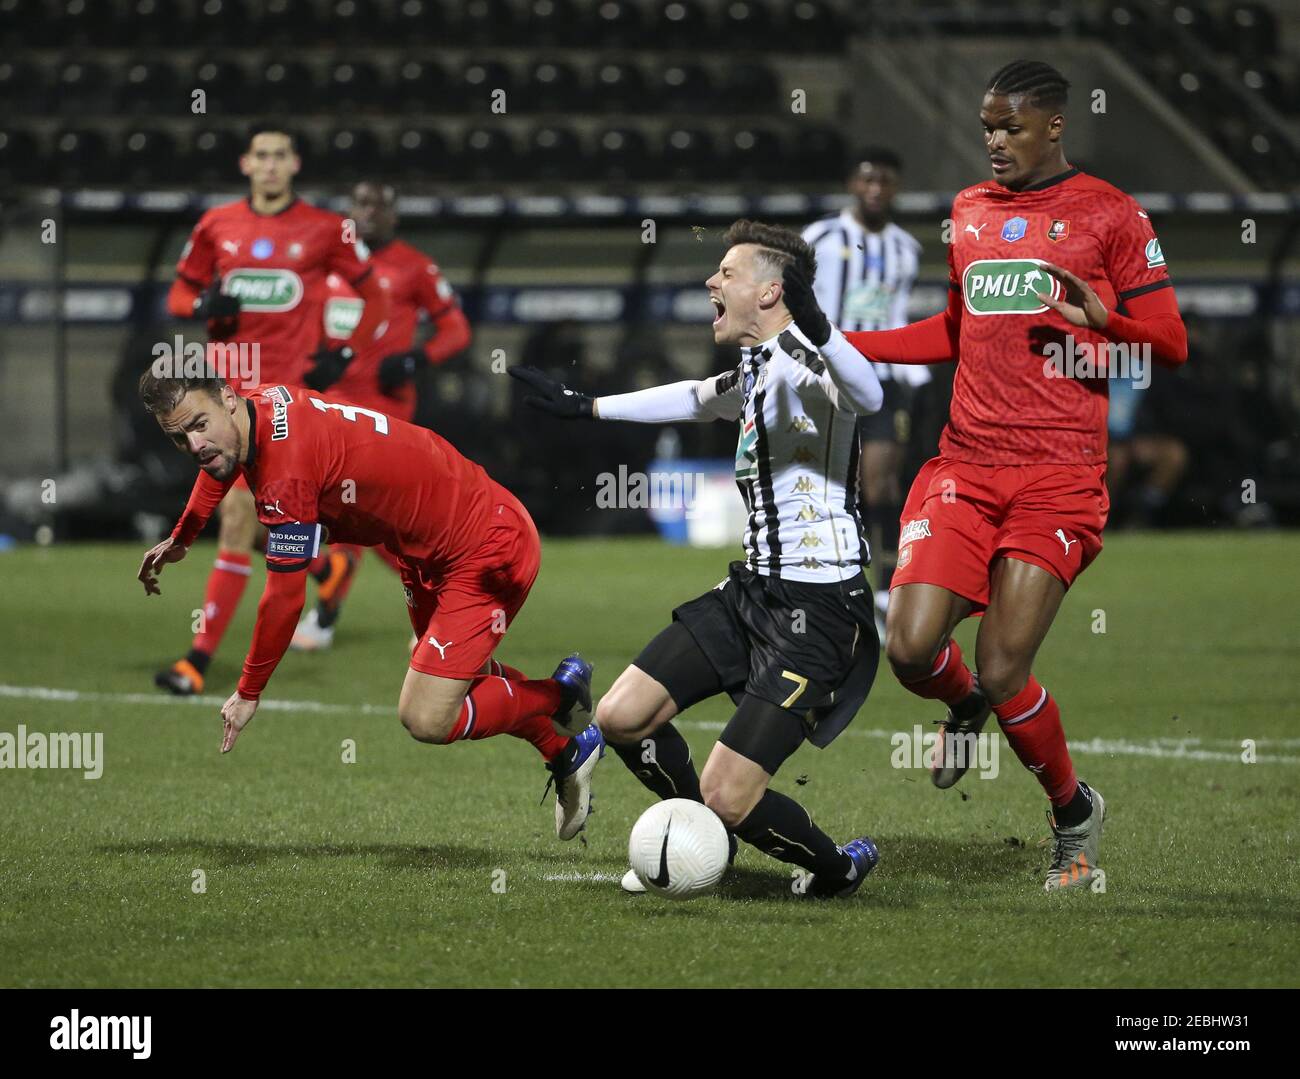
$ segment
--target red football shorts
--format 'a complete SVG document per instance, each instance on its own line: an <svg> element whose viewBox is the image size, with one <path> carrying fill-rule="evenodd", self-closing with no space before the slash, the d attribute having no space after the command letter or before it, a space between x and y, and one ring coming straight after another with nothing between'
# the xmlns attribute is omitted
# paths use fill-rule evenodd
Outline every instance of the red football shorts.
<svg viewBox="0 0 1300 1079"><path fill-rule="evenodd" d="M481 543L472 554L441 575L430 576L404 563L400 574L407 594L409 616L418 641L409 663L412 670L449 679L469 679L482 672L512 620L522 606L538 574L541 560L540 540L533 521L521 503L505 489L494 485L495 494L488 527Z"/></svg>
<svg viewBox="0 0 1300 1079"><path fill-rule="evenodd" d="M989 601L992 565L997 558L1008 556L1036 565L1054 575L1068 588L1100 551L1109 508L1104 465L1047 464L1016 466L980 465L935 457L922 467L910 490L901 516L898 560L890 588L913 583L935 584L970 600L980 612Z"/></svg>

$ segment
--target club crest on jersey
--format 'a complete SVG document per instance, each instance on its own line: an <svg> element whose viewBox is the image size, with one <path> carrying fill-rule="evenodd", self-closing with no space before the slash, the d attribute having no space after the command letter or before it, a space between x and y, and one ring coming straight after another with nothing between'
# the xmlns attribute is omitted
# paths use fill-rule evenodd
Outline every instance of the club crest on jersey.
<svg viewBox="0 0 1300 1079"><path fill-rule="evenodd" d="M1148 268L1155 268L1166 264L1158 238L1152 238L1145 246L1145 255Z"/></svg>
<svg viewBox="0 0 1300 1079"><path fill-rule="evenodd" d="M254 258L261 260L269 258L274 253L274 243L268 238L262 237L255 240L250 248L250 252Z"/></svg>
<svg viewBox="0 0 1300 1079"><path fill-rule="evenodd" d="M242 308L251 312L270 313L287 311L296 307L301 300L304 292L303 281L296 272L284 269L267 269L238 268L227 274L222 283L222 292L240 299Z"/></svg>
<svg viewBox="0 0 1300 1079"><path fill-rule="evenodd" d="M1069 231L1069 224L1068 220L1055 219L1051 223L1047 232L1047 237L1050 241L1057 242L1063 241L1068 237Z"/></svg>
<svg viewBox="0 0 1300 1079"><path fill-rule="evenodd" d="M1023 238L1026 234L1028 221L1024 218L1018 216L1005 221L1001 231L1001 240L1008 242L1014 242Z"/></svg>
<svg viewBox="0 0 1300 1079"><path fill-rule="evenodd" d="M1059 299L1062 289L1059 281L1041 268L1044 263L1035 259L990 259L972 261L964 270L962 292L966 308L973 315L1032 314L1048 310L1036 294L1042 292Z"/></svg>

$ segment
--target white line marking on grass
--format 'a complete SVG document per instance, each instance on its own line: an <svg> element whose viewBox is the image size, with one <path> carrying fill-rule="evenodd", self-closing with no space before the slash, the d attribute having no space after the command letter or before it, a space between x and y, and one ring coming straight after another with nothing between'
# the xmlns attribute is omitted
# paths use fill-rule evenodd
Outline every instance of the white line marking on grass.
<svg viewBox="0 0 1300 1079"><path fill-rule="evenodd" d="M1240 762L1241 739L1221 738L1208 739L1159 737L1144 741L1095 737L1089 740L1068 742L1069 752L1083 755L1130 756L1200 762ZM226 697L209 695L182 697L171 695L139 693L108 693L44 687L0 684L0 698L20 699L60 703L110 703L153 706L201 706L218 709L225 703ZM307 700L285 700L264 698L260 703L261 710L334 714L394 715L396 707L368 703L338 704ZM849 727L846 734L887 741L902 732L871 728ZM678 719L677 723L685 728L706 731L720 731L726 724L716 721ZM1292 748L1300 745L1300 738L1256 738L1256 747ZM1300 765L1300 756L1260 754L1256 763Z"/></svg>
<svg viewBox="0 0 1300 1079"><path fill-rule="evenodd" d="M570 871L566 872L545 874L543 879L550 882L595 882L606 883L619 882L623 879L621 875L597 872Z"/></svg>

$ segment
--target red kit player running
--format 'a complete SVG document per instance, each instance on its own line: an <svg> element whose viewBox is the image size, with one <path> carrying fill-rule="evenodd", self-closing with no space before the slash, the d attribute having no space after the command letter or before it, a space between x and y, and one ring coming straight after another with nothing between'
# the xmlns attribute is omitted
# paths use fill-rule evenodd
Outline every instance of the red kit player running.
<svg viewBox="0 0 1300 1079"><path fill-rule="evenodd" d="M388 314L387 294L381 289L366 254L340 216L304 203L294 195L293 180L301 168L292 137L275 125L255 126L239 165L250 184L249 198L208 210L197 223L182 254L168 299L168 309L175 317L206 319L210 337L208 356L211 367L243 392L260 383L307 384L346 363L349 353L338 349L310 355L318 343L325 275L333 271L348 280L368 302L355 339L369 341ZM218 552L203 604L204 622L186 657L156 675L155 683L179 695L202 692L206 668L235 612L251 572L250 552L259 528L251 493L241 480L222 503Z"/></svg>
<svg viewBox="0 0 1300 1079"><path fill-rule="evenodd" d="M906 501L887 621L886 653L897 678L914 694L946 703L949 710L931 773L937 787L951 787L964 773L990 709L1015 753L1041 784L1051 803L1049 821L1055 840L1046 891L1088 884L1094 878L1106 809L1101 795L1076 778L1055 701L1031 673L1032 663L1070 584L1100 552L1109 503L1105 485L1107 370L1128 375L1132 358L1177 365L1187 358L1186 336L1160 246L1147 215L1131 196L1068 165L1062 147L1068 84L1056 69L1039 62L1016 61L989 80L980 112L994 179L961 191L953 203L949 303L946 312L902 329L844 335L872 361L925 364L959 360L949 421L937 456L922 468ZM787 304L814 344L828 340L831 331L806 282L786 271ZM981 612L973 676L951 634L960 620Z"/></svg>
<svg viewBox="0 0 1300 1079"><path fill-rule="evenodd" d="M389 185L364 180L354 187L349 215L369 250L376 277L389 296L391 311L379 335L356 347L356 355L333 386L326 387L332 396L411 422L416 410L416 375L428 364L439 364L464 350L470 343L471 329L452 289L433 260L415 248L396 238L397 218L395 190ZM362 548L333 544L325 564L313 570L320 583L318 602L298 624L290 647L306 652L330 648L336 623L360 562ZM348 346L364 310L364 301L340 274L332 273L327 278L327 293L324 308L324 331L328 348ZM432 332L422 346L416 347L417 326L427 318ZM380 557L389 560L382 548L374 549Z"/></svg>
<svg viewBox="0 0 1300 1079"><path fill-rule="evenodd" d="M533 680L491 656L527 596L540 566L540 543L532 519L514 496L432 431L296 387L268 386L244 398L219 377L161 378L149 370L140 378L140 398L171 440L198 463L201 473L173 535L146 553L139 574L147 594L159 592L155 577L167 563L180 560L224 495L243 477L254 492L258 519L269 529L266 584L238 690L223 704L223 752L229 751L257 709L260 695L287 648L305 599L305 571L325 538L387 549L400 563L411 625L419 636L399 699L398 716L415 739L436 744L508 734L529 741L542 753L557 789L556 830L566 840L581 831L589 811L591 774L605 747L598 730L591 722L590 665L575 655L563 659L552 678Z"/></svg>

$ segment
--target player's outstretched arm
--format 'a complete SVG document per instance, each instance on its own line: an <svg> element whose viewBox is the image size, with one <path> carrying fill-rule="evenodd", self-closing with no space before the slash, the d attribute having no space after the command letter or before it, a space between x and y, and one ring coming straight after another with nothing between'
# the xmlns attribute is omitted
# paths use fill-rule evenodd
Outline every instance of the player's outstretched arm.
<svg viewBox="0 0 1300 1079"><path fill-rule="evenodd" d="M794 263L786 265L783 272L783 300L800 331L817 348L835 392L831 397L836 406L857 414L877 413L883 402L883 391L873 368L826 317L815 296L811 281ZM818 357L795 355L796 359L810 366Z"/></svg>
<svg viewBox="0 0 1300 1079"><path fill-rule="evenodd" d="M507 369L512 376L536 392L525 397L525 404L561 418L572 419L580 418L651 423L665 423L738 418L740 410L736 373L732 372L701 380L687 380L623 394L592 397L570 388L533 367L518 366Z"/></svg>

